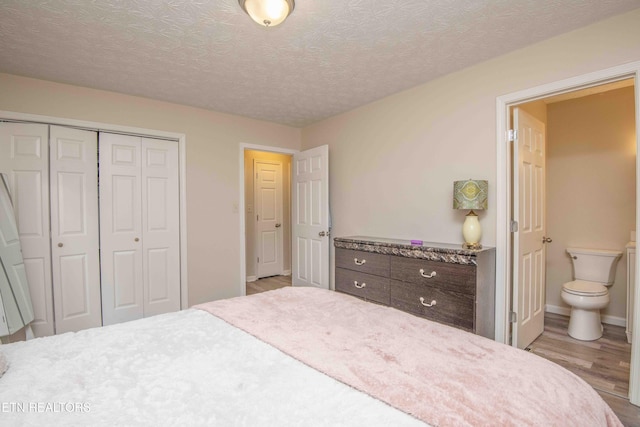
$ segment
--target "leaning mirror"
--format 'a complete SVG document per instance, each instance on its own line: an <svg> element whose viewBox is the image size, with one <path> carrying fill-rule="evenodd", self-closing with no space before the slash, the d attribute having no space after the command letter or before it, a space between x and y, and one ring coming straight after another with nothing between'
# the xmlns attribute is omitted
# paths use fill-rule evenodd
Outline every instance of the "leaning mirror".
<svg viewBox="0 0 640 427"><path fill-rule="evenodd" d="M23 260L17 224L6 174L0 174L0 306L0 336L13 334L29 324L34 320L34 313L30 296L26 272Z"/></svg>

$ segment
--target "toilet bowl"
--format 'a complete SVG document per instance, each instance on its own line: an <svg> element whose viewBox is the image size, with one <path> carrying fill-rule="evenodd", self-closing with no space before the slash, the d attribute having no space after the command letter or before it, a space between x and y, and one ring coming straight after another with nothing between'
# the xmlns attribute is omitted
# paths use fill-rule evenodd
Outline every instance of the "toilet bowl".
<svg viewBox="0 0 640 427"><path fill-rule="evenodd" d="M617 251L577 248L568 248L567 251L571 257L573 263L575 280L563 284L561 294L563 301L571 307L571 311L568 332L570 336L576 339L588 341L599 339L602 335L603 328L601 323L600 310L609 305L610 299L608 287L612 285L615 279L615 268L622 253Z"/></svg>

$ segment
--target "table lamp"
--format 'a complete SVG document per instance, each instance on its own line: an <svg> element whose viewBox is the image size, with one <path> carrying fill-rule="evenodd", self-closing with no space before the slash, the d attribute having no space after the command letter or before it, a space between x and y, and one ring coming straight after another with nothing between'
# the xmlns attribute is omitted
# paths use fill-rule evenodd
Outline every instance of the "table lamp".
<svg viewBox="0 0 640 427"><path fill-rule="evenodd" d="M479 243L482 233L477 214L473 211L487 209L488 205L487 199L488 193L488 181L484 180L476 180L470 179L463 181L454 181L453 200L453 209L469 209L470 211L466 216L462 233L465 240L462 248L469 249L481 249L482 245Z"/></svg>

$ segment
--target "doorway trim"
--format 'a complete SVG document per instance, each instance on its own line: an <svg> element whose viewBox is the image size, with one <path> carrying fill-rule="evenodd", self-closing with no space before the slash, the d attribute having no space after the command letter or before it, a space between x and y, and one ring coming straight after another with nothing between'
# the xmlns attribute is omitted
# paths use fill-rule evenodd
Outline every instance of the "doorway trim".
<svg viewBox="0 0 640 427"><path fill-rule="evenodd" d="M548 97L630 78L634 78L635 96L636 152L640 154L640 61L638 61L566 79L497 97L496 102L496 134L497 154L496 201L497 208L496 221L496 297L495 340L510 345L510 330L509 313L511 309L512 287L511 272L511 259L512 251L510 227L511 213L511 159L508 139L509 109L514 106ZM640 315L634 319L633 328L631 362L629 392L630 403L640 406ZM636 230L640 230L640 162L636 155ZM634 303L635 308L640 306L639 280L636 276ZM636 271L640 271L640 257L636 257Z"/></svg>
<svg viewBox="0 0 640 427"><path fill-rule="evenodd" d="M270 146L259 145L247 143L239 143L239 184L239 197L238 210L240 218L239 237L240 235L240 274L239 291L238 295L242 296L246 296L246 227L245 174L245 165L244 158L246 150L251 150L275 153L280 154L293 155L299 152L299 150Z"/></svg>

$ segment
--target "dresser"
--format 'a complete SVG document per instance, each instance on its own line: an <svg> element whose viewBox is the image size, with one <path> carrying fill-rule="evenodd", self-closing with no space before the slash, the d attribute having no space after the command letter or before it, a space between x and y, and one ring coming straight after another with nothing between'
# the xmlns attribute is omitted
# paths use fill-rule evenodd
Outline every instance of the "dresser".
<svg viewBox="0 0 640 427"><path fill-rule="evenodd" d="M493 339L495 330L495 249L467 250L458 245L434 243L411 244L411 241L360 236L335 238L335 290L355 296L370 302L393 307L412 314L475 333Z"/></svg>

